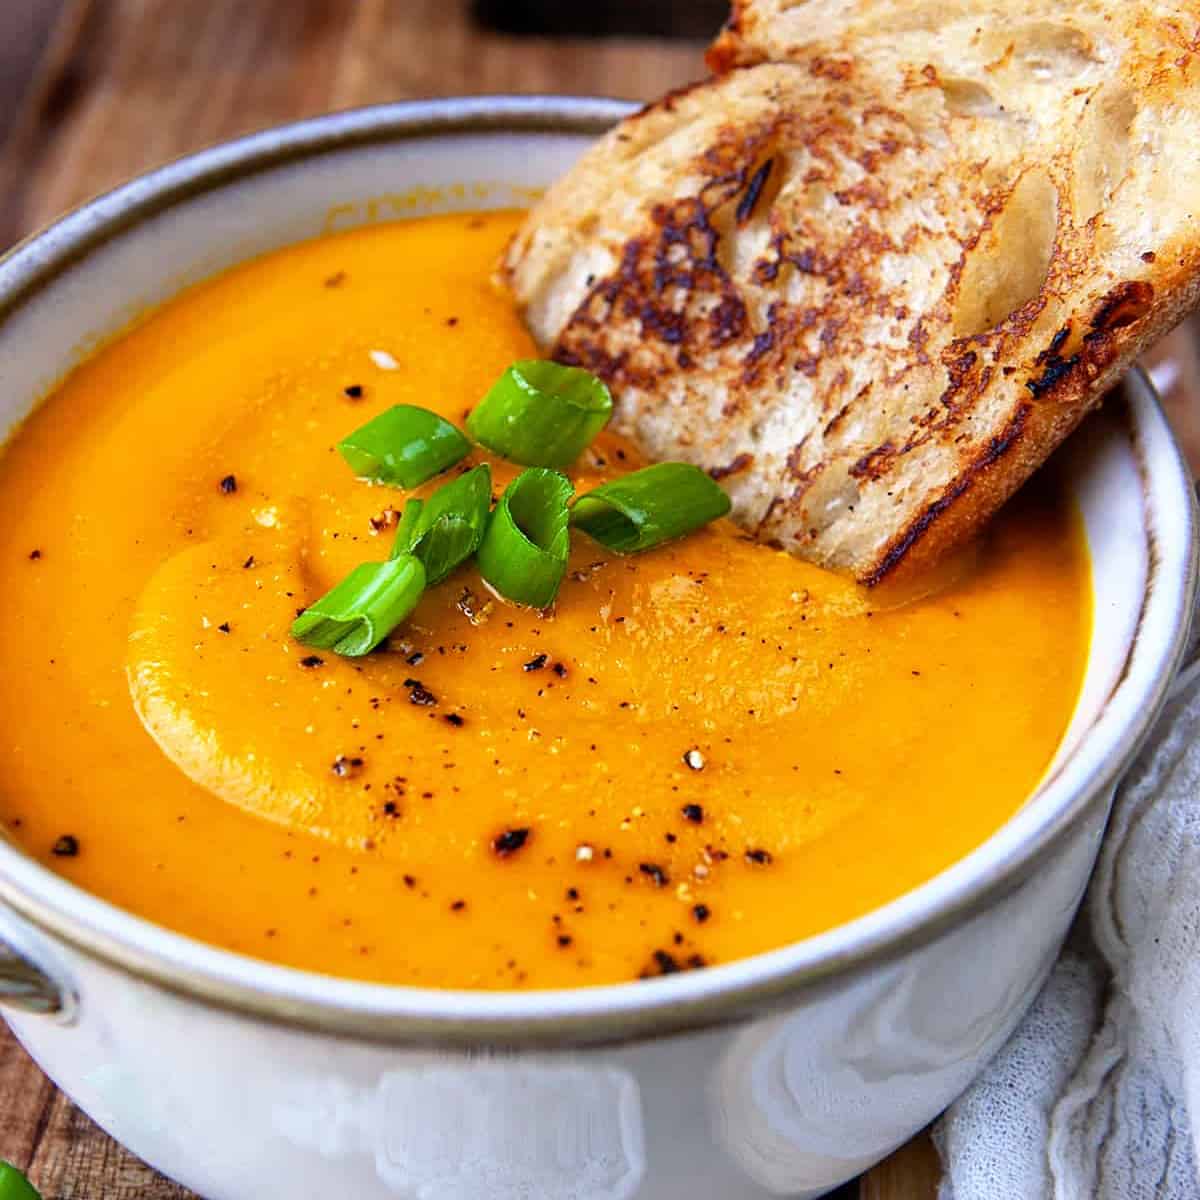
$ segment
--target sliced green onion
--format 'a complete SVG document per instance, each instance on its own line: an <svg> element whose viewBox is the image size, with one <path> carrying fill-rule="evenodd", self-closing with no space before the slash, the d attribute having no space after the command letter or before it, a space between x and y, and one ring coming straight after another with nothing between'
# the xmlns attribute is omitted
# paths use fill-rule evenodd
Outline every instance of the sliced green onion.
<svg viewBox="0 0 1200 1200"><path fill-rule="evenodd" d="M388 558L397 558L400 554L409 552L415 541L416 530L420 523L425 504L424 500L414 498L407 501L398 522L392 551Z"/></svg>
<svg viewBox="0 0 1200 1200"><path fill-rule="evenodd" d="M337 448L357 476L390 485L411 489L453 466L469 452L470 444L460 430L437 414L417 406L397 405L380 414L339 442Z"/></svg>
<svg viewBox="0 0 1200 1200"><path fill-rule="evenodd" d="M0 1161L0 1200L42 1200L40 1193L33 1186L22 1172L7 1162Z"/></svg>
<svg viewBox="0 0 1200 1200"><path fill-rule="evenodd" d="M467 421L468 430L476 441L509 460L535 467L562 467L572 462L606 425L612 413L612 398L604 383L586 370L543 360L522 360L511 365L472 412Z"/></svg>
<svg viewBox="0 0 1200 1200"><path fill-rule="evenodd" d="M477 555L482 577L505 598L530 607L544 608L553 603L565 571L569 548L569 501L574 488L566 477L552 470L535 468L524 471L511 482L495 508Z"/></svg>
<svg viewBox="0 0 1200 1200"><path fill-rule="evenodd" d="M692 532L713 520L725 516L731 509L730 497L704 472L691 464L668 462L650 466L604 484L579 498L572 509L571 522L605 547L618 553L627 554L643 551Z"/></svg>
<svg viewBox="0 0 1200 1200"><path fill-rule="evenodd" d="M291 625L291 635L303 644L353 657L364 655L377 645L412 612L424 590L426 575L422 561L411 555L404 555L381 563L366 563L355 568L344 579L301 614Z"/></svg>
<svg viewBox="0 0 1200 1200"><path fill-rule="evenodd" d="M433 587L477 550L483 538L491 505L491 476L489 467L483 463L441 487L427 501L409 500L398 525L392 558L409 553L421 560L426 572L426 587Z"/></svg>

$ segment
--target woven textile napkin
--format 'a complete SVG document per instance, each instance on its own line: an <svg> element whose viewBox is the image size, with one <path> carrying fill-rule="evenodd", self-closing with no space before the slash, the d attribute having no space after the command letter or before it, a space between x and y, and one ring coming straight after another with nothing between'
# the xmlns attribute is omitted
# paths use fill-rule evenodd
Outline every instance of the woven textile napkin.
<svg viewBox="0 0 1200 1200"><path fill-rule="evenodd" d="M946 1169L938 1200L1199 1200L1197 1135L1200 1131L1200 663L1179 676L1164 714L1119 789L1097 867L1070 939L1043 992L1012 1039L973 1086L943 1117L934 1135Z"/></svg>

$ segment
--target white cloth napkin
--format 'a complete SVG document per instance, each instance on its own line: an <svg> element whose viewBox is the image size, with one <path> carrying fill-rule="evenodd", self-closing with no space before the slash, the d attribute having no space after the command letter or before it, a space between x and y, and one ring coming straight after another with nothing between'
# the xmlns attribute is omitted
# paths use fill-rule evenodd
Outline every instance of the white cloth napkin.
<svg viewBox="0 0 1200 1200"><path fill-rule="evenodd" d="M1197 1135L1200 1131L1200 663L1180 675L1167 708L1119 790L1097 868L1067 947L1039 999L1015 1035L971 1089L951 1107L934 1132L945 1169L940 1200L1200 1200Z"/></svg>

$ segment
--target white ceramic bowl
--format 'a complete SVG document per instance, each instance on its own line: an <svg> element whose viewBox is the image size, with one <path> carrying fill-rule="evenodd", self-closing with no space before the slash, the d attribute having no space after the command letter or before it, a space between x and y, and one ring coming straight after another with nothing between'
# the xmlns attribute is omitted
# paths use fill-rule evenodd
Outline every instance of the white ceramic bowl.
<svg viewBox="0 0 1200 1200"><path fill-rule="evenodd" d="M1089 420L1058 462L1085 515L1097 598L1095 634L1083 693L1064 747L1038 791L1015 818L974 853L914 892L848 925L756 958L646 983L541 993L464 993L371 985L280 968L200 944L97 901L0 840L0 931L12 951L0 964L0 990L12 1028L49 1075L107 1130L152 1164L213 1200L419 1197L423 1200L669 1200L816 1195L870 1165L918 1130L959 1093L1014 1027L1051 965L1087 881L1116 781L1160 707L1183 652L1196 583L1195 513L1190 477L1144 377L1135 374L1103 415ZM323 118L219 147L160 170L82 208L0 262L0 424L10 428L95 340L187 284L245 258L331 228L449 209L524 204L626 107L600 100L489 98L400 105Z"/></svg>

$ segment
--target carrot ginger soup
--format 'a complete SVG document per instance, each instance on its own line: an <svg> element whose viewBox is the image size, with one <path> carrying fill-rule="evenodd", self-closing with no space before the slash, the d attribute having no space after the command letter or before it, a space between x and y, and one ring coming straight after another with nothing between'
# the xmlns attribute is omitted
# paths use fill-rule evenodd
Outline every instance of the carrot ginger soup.
<svg viewBox="0 0 1200 1200"><path fill-rule="evenodd" d="M430 986L521 988L599 984L723 963L834 926L912 888L978 845L1024 802L1052 758L1077 699L1090 625L1088 570L1077 516L1048 485L1025 491L975 548L917 596L871 592L749 540L726 520L642 554L622 556L575 529L557 603L545 610L516 606L487 588L473 559L426 592L382 647L357 658L299 643L291 622L359 564L387 560L406 493L356 478L335 448L340 439L397 403L431 409L459 426L500 374L534 349L488 275L517 217L491 214L422 220L325 237L254 261L185 293L77 368L13 437L0 462L0 663L0 818L28 852L100 897L189 935L272 961L349 976ZM640 466L632 448L605 432L566 471L578 494ZM426 497L463 468L489 461L497 495L520 469L478 450L417 493Z"/></svg>

